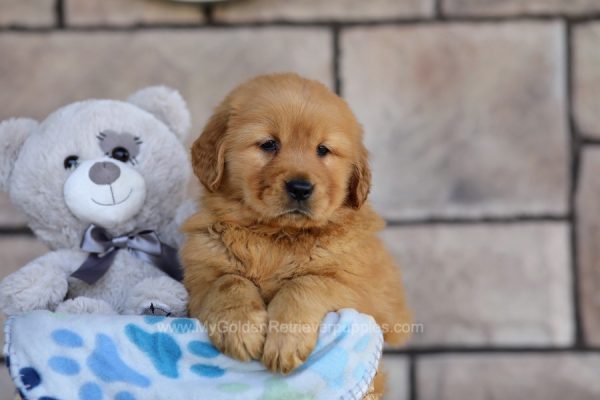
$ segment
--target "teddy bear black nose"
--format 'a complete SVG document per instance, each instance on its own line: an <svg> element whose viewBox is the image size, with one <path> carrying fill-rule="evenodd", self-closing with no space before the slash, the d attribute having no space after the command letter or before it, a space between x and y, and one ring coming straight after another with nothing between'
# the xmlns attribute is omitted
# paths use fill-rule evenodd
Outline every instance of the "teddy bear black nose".
<svg viewBox="0 0 600 400"><path fill-rule="evenodd" d="M121 172L119 167L113 163L109 162L97 162L90 168L89 173L89 178L95 183L99 185L109 185L116 181L119 177Z"/></svg>

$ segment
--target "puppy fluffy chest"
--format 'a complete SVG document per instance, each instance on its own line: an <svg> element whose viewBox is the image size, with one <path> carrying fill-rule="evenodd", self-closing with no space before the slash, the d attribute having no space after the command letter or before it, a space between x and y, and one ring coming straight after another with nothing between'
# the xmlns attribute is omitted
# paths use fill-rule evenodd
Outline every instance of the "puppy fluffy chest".
<svg viewBox="0 0 600 400"><path fill-rule="evenodd" d="M292 235L264 235L245 230L241 232L237 229L236 233L226 232L222 235L222 239L231 257L236 260L236 272L250 280L258 286L266 300L270 299L286 281L302 275L326 273L327 252L322 239L306 234Z"/></svg>

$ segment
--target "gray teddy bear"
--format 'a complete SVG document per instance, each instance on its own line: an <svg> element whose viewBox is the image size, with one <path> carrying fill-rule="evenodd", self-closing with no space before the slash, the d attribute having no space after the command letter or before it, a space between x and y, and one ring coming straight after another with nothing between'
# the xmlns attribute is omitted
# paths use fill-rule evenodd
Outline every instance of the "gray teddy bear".
<svg viewBox="0 0 600 400"><path fill-rule="evenodd" d="M31 230L53 250L5 278L0 284L0 307L8 316L36 309L45 309L73 313L186 315L187 293L180 281L181 275L175 250L180 242L179 224L193 212L193 203L184 200L190 173L190 164L183 143L190 127L190 116L186 104L177 91L164 87L150 87L133 94L127 101L105 100L90 100L73 103L57 110L41 123L28 119L10 119L0 123L0 188L8 192L12 201L25 214Z"/></svg>

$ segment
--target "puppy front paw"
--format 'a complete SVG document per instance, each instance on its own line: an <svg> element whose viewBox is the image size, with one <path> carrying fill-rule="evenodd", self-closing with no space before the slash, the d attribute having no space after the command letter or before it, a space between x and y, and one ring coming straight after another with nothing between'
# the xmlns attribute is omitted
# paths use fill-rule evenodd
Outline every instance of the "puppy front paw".
<svg viewBox="0 0 600 400"><path fill-rule="evenodd" d="M262 357L262 362L267 368L273 372L288 374L304 363L311 353L316 344L318 328L310 327L299 328L299 325L293 324L289 327L279 324L279 329L271 324L267 335Z"/></svg>
<svg viewBox="0 0 600 400"><path fill-rule="evenodd" d="M231 357L242 361L259 360L262 354L265 341L266 331L268 318L266 310L261 308L254 308L250 309L244 305L240 307L213 313L202 319L205 325L208 330L208 334L214 346L218 348L221 352Z"/></svg>

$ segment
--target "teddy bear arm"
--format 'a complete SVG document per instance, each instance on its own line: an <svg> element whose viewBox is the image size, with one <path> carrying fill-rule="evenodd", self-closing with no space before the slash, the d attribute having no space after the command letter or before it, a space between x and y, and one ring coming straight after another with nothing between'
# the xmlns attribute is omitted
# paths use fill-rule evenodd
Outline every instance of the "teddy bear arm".
<svg viewBox="0 0 600 400"><path fill-rule="evenodd" d="M85 258L84 254L78 251L65 249L50 252L30 262L19 270L9 275L0 282L0 308L6 315L14 315L37 309L45 309L54 310L56 306L64 300L68 290L68 278L72 272L78 268Z"/></svg>
<svg viewBox="0 0 600 400"><path fill-rule="evenodd" d="M167 276L146 278L133 287L126 301L124 314L138 315L143 314L177 316L185 316L187 312L187 305L188 295L182 283L174 280Z"/></svg>

